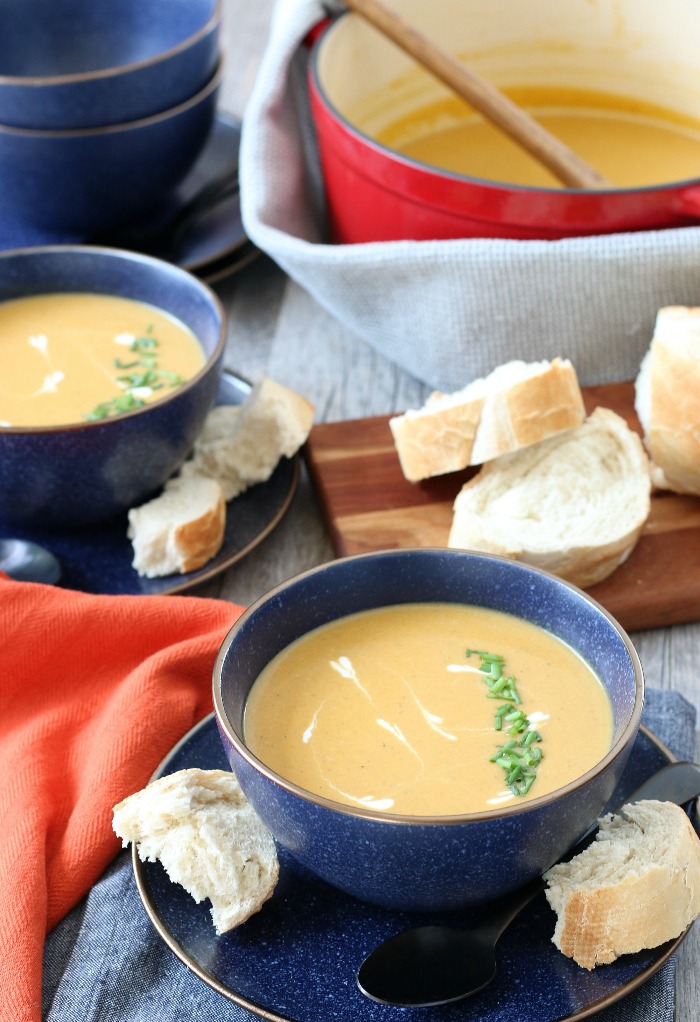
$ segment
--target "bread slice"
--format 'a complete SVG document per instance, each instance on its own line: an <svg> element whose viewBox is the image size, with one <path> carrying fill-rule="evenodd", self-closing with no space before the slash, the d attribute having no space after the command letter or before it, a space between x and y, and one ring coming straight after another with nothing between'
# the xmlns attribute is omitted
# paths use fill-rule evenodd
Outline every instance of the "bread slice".
<svg viewBox="0 0 700 1022"><path fill-rule="evenodd" d="M700 308L669 306L659 310L650 347L641 364L635 387L635 407L644 432L644 441L653 463L653 480L657 487L700 496Z"/></svg>
<svg viewBox="0 0 700 1022"><path fill-rule="evenodd" d="M403 473L408 480L415 481L480 464L540 441L545 438L580 425L585 416L583 401L575 370L569 360L556 358L552 361L533 362L513 361L496 368L489 376L474 381L460 391L450 394L436 392L430 396L423 407L391 418L389 424Z"/></svg>
<svg viewBox="0 0 700 1022"><path fill-rule="evenodd" d="M568 862L555 865L544 874L547 901L558 915L552 942L566 955L588 970L598 965L611 962L621 955L655 947L680 935L700 913L700 841L684 811L673 803L650 800L624 806L619 815L603 817L596 839L588 848Z"/></svg>
<svg viewBox="0 0 700 1022"><path fill-rule="evenodd" d="M133 566L140 575L151 578L196 570L216 555L223 543L226 515L225 501L221 487L215 480L203 477L187 479L175 477L166 483L162 493L144 505L129 510L127 534L133 545Z"/></svg>
<svg viewBox="0 0 700 1022"><path fill-rule="evenodd" d="M217 933L221 934L239 925L259 910L273 892L278 879L279 867L274 840L243 794L234 775L227 771L190 768L162 777L118 804L113 811L113 828L125 846L134 842L141 861L160 860L171 880L185 888L197 903L210 899L211 915Z"/></svg>
<svg viewBox="0 0 700 1022"><path fill-rule="evenodd" d="M301 395L269 378L265 377L255 385L240 407L220 406L211 412L202 434L195 444L192 457L183 465L180 475L186 479L199 474L216 479L221 486L227 502L253 485L268 480L282 456L292 457L305 442L313 423L314 407Z"/></svg>
<svg viewBox="0 0 700 1022"><path fill-rule="evenodd" d="M483 466L474 478L467 482L456 497L448 545L503 555L540 567L585 588L608 576L630 554L649 515L651 486L649 462L641 441L620 416L608 409L598 408L576 429L561 433Z"/></svg>

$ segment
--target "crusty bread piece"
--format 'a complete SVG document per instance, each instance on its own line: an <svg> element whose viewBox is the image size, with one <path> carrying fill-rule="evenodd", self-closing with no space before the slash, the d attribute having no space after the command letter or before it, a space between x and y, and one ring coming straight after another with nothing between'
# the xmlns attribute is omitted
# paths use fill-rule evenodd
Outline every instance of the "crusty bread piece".
<svg viewBox="0 0 700 1022"><path fill-rule="evenodd" d="M113 811L113 828L124 844L135 843L141 861L160 861L172 881L182 886L198 903L209 898L211 915L217 932L223 933L239 925L260 909L273 892L278 879L279 867L274 840L243 794L234 775L229 771L189 768L160 778L118 804Z"/></svg>
<svg viewBox="0 0 700 1022"><path fill-rule="evenodd" d="M581 424L585 416L583 401L575 370L569 360L556 358L552 361L533 362L513 361L496 368L489 376L474 381L454 394L433 393L422 407L391 418L389 423L403 473L408 480L415 481L481 464Z"/></svg>
<svg viewBox="0 0 700 1022"><path fill-rule="evenodd" d="M133 567L141 575L149 578L193 571L209 561L219 550L223 543L226 513L224 497L220 485L213 479L198 477L188 480L175 477L167 482L161 494L150 501L128 512L128 535L133 547Z"/></svg>
<svg viewBox="0 0 700 1022"><path fill-rule="evenodd" d="M684 811L673 803L650 800L624 806L619 815L603 817L596 839L588 848L568 862L555 865L544 874L547 900L558 916L552 942L567 956L589 971L597 965L611 962L621 955L655 947L680 935L700 913L700 841Z"/></svg>
<svg viewBox="0 0 700 1022"><path fill-rule="evenodd" d="M650 513L650 465L641 441L621 417L608 409L597 408L581 426L484 465L474 478L467 482L456 497L448 545L508 556L548 570L582 587L593 585L609 575L631 552Z"/></svg>
<svg viewBox="0 0 700 1022"><path fill-rule="evenodd" d="M216 479L221 485L226 502L243 492L250 486L268 480L282 456L292 457L304 443L312 427L314 407L300 394L266 377L256 384L241 406L221 406L212 411L202 435L195 444L192 457L182 467L181 476L185 478L200 474Z"/></svg>
<svg viewBox="0 0 700 1022"><path fill-rule="evenodd" d="M650 347L641 364L635 387L635 407L644 432L644 441L653 463L653 479L655 486L679 492L700 495L700 308L669 306L659 310Z"/></svg>

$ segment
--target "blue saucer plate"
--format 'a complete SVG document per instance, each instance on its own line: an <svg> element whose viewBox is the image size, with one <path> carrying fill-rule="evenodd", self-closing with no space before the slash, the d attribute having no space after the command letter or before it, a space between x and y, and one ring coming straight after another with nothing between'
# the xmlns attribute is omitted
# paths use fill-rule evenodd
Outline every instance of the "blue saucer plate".
<svg viewBox="0 0 700 1022"><path fill-rule="evenodd" d="M23 530L0 525L0 539L15 538L35 541L45 547L59 559L62 569L60 584L66 588L92 593L146 595L183 592L223 571L244 557L274 529L287 511L297 487L299 475L299 460L296 456L291 459L283 458L268 481L255 485L231 502L236 512L227 515L223 545L219 553L200 569L186 574L151 579L140 577L132 566L133 549L127 535L127 519L126 515L73 532ZM217 404L240 404L251 389L250 383L224 370L218 391Z"/></svg>
<svg viewBox="0 0 700 1022"><path fill-rule="evenodd" d="M184 890L170 881L160 863L142 863L134 850L133 866L139 893L155 928L176 956L203 981L231 1001L271 1022L401 1022L410 1017L410 1022L546 1022L584 1019L632 992L652 976L675 951L681 938L588 972L561 954L551 942L555 918L543 895L531 902L506 932L498 944L498 974L493 984L474 998L438 1008L404 1010L368 1000L356 987L355 973L366 955L381 941L412 926L439 921L439 916L418 916L379 908L353 899L312 876L283 851L280 855L280 879L272 898L241 927L217 937L206 903L196 904ZM212 714L190 731L162 762L156 777L189 767L229 769ZM642 727L612 804L618 804L653 772L675 759L667 748ZM456 927L468 918L468 913L449 916Z"/></svg>

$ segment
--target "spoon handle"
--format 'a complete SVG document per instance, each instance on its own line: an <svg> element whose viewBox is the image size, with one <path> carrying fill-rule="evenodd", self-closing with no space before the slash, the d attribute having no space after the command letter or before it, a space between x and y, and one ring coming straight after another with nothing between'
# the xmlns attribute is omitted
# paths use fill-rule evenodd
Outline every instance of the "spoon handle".
<svg viewBox="0 0 700 1022"><path fill-rule="evenodd" d="M692 762L673 762L660 769L649 777L632 793L626 797L608 812L617 813L625 805L644 800L657 799L683 805L698 797L700 793L700 765ZM547 886L542 876L537 878L505 898L486 906L488 910L488 928L495 940L531 900ZM599 828L597 820L559 861L567 861L579 854L593 841Z"/></svg>
<svg viewBox="0 0 700 1022"><path fill-rule="evenodd" d="M615 187L568 147L488 81L462 64L379 0L346 0L346 4L416 60L532 155L566 185L587 190Z"/></svg>

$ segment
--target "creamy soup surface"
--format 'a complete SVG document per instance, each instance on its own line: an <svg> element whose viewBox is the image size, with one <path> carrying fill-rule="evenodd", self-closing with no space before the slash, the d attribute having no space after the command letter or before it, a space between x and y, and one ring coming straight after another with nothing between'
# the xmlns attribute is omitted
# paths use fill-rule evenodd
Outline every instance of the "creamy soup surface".
<svg viewBox="0 0 700 1022"><path fill-rule="evenodd" d="M313 793L356 807L409 815L440 816L485 811L537 797L566 784L593 767L610 749L612 738L612 708L602 682L581 657L556 637L525 621L503 613L457 604L402 604L351 615L306 634L279 653L254 682L245 707L244 732L247 745L258 758L281 775ZM531 743L542 751L534 781L526 795L515 794L507 785L505 768L491 759L510 738L503 717L498 731L495 716L504 699L490 697L479 654L466 655L467 648L503 656L503 677L513 677L527 726L516 738L522 742L528 731L536 731L542 740Z"/></svg>
<svg viewBox="0 0 700 1022"><path fill-rule="evenodd" d="M546 128L618 187L642 187L700 177L700 122L690 122L668 111L648 107L636 101L608 95L574 90L556 91L542 88L503 90ZM418 109L392 123L375 136L380 142L416 160L454 172L485 179L531 187L562 187L557 178L503 133L476 114L459 98L450 98Z"/></svg>
<svg viewBox="0 0 700 1022"><path fill-rule="evenodd" d="M205 363L204 350L192 331L183 323L155 306L125 298L102 294L62 293L31 296L0 302L0 426L41 426L66 424L109 417L157 400L197 373Z"/></svg>

